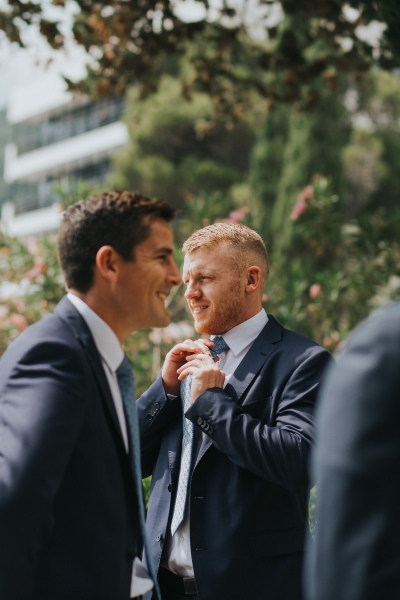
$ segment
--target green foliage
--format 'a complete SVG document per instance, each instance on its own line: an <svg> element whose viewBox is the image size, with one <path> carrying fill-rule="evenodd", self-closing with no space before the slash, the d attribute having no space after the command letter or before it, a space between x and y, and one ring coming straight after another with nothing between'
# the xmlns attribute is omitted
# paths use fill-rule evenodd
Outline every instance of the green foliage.
<svg viewBox="0 0 400 600"><path fill-rule="evenodd" d="M348 334L374 307L395 297L400 292L400 241L396 232L400 231L400 207L391 211L380 207L349 222L343 222L344 203L339 196L333 194L328 180L323 177L315 177L313 183L302 190L292 211L292 229L290 243L283 253L274 254L272 258L272 273L268 291L268 307L284 324L314 339L332 351Z"/></svg>
<svg viewBox="0 0 400 600"><path fill-rule="evenodd" d="M1 275L0 314L0 356L11 342L24 328L37 321L54 308L65 292L62 277L56 255L56 241L54 237L50 237L37 241L30 241L29 248L14 238L8 238L0 232L0 271Z"/></svg>
<svg viewBox="0 0 400 600"><path fill-rule="evenodd" d="M349 193L355 196L363 196L357 200L361 208L382 205L388 207L397 207L400 193L400 182L398 176L398 164L400 148L400 81L398 76L374 68L358 85L352 93L356 93L356 101L351 111L355 122L352 143L353 152L357 146L359 159L354 160L354 153L349 157L353 160L347 161L347 156L343 157L351 184ZM361 172L357 177L357 170Z"/></svg>
<svg viewBox="0 0 400 600"><path fill-rule="evenodd" d="M131 134L131 142L115 157L114 172L109 182L110 187L139 190L149 196L163 197L170 200L178 207L184 208L186 201L194 197L217 192L229 192L230 187L240 182L247 173L255 135L250 123L242 122L232 126L220 119L212 122L212 103L205 94L194 94L189 102L182 97L179 81L169 76L162 76L159 91L147 100L140 100L138 89L131 90L127 100L126 120Z"/></svg>
<svg viewBox="0 0 400 600"><path fill-rule="evenodd" d="M140 84L142 96L156 91L159 81L160 65L168 58L187 57L189 69L184 81L184 91L187 96L194 90L207 91L219 113L229 113L233 119L241 119L245 105L251 106L256 92L269 105L279 103L294 104L304 110L316 107L321 93L336 87L340 72L358 76L376 62L389 70L399 65L400 47L398 32L399 11L397 0L329 0L282 0L278 2L262 0L258 3L210 3L206 0L199 0L196 7L205 9L196 21L191 21L183 4L162 0L155 5L151 0L116 0L112 2L79 0L52 0L52 12L46 11L46 3L9 0L0 12L0 29L7 38L17 44L24 45L24 28L34 26L54 50L62 47L65 43L61 17L67 5L73 8L72 38L93 60L88 62L86 80L79 82L67 81L72 89L99 96L121 95L133 84ZM378 43L360 38L358 29L374 21L388 26ZM277 19L277 6L281 12Z"/></svg>
<svg viewBox="0 0 400 600"><path fill-rule="evenodd" d="M344 203L340 197L333 193L328 180L320 176L302 190L292 211L290 241L283 253L275 248L271 255L271 276L265 307L285 325L315 339L333 352L353 327L376 306L385 302L400 292L400 208L389 210L383 206L350 222L343 222ZM42 239L27 249L21 242L1 236L0 241L0 267L3 280L16 284L12 294L2 300L0 307L1 324L0 335L0 353L8 344L20 331L52 309L64 292L62 280L56 259L55 238ZM167 351L176 341L196 335L191 327L181 288L171 295L169 309L174 323L164 329L138 331L126 340L125 348L132 360L136 375L138 394L142 393L155 377ZM213 194L193 199L187 206L187 219L174 223L178 240L184 240L193 229L224 218L233 221L246 223L258 229L257 214L246 208L230 210L229 202L224 195ZM149 494L150 478L144 481L147 499ZM315 499L312 494L311 507L311 521Z"/></svg>
<svg viewBox="0 0 400 600"><path fill-rule="evenodd" d="M281 170L280 175L276 188L276 196L271 216L271 230L274 240L274 244L284 247L288 240L289 230L289 216L295 201L298 191L307 184L315 173L328 173L335 189L340 191L342 182L342 174L341 151L348 138L348 128L345 123L343 106L341 100L341 95L335 93L325 97L312 113L298 113L292 109L289 114L288 121L288 131L285 146L282 155Z"/></svg>

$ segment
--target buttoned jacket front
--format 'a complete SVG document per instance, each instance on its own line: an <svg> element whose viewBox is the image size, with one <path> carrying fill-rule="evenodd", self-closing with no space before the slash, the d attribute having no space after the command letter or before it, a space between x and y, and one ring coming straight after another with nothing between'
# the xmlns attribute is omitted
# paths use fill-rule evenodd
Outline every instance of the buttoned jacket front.
<svg viewBox="0 0 400 600"><path fill-rule="evenodd" d="M301 597L301 568L305 537L308 531L308 501L311 484L308 475L309 454L314 438L314 413L316 394L327 363L331 360L329 353L311 340L285 329L269 314L269 321L260 334L224 389L212 388L202 393L186 414L197 430L205 434L193 469L189 491L191 551L198 592L200 600L242 600L246 599L295 600ZM152 475L151 497L148 510L147 526L155 564L159 567L167 529L170 522L179 473L182 431L181 398L168 398L165 394L160 376L138 401L141 430L143 476Z"/></svg>

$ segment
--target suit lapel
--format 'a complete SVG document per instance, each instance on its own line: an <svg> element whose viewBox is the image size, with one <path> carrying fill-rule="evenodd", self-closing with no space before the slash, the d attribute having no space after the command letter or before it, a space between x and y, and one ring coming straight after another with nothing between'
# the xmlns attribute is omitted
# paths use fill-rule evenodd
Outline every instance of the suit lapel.
<svg viewBox="0 0 400 600"><path fill-rule="evenodd" d="M269 319L267 323L256 339L248 352L236 369L225 389L231 395L240 401L244 393L248 388L267 360L276 348L276 344L281 340L282 334L282 326L276 321L272 315L268 315Z"/></svg>
<svg viewBox="0 0 400 600"><path fill-rule="evenodd" d="M268 322L258 336L248 352L236 369L225 388L226 391L238 405L245 404L246 398L242 402L242 396L248 388L265 363L274 351L282 337L283 328L275 319L272 315L268 315ZM204 454L212 444L211 439L203 433L203 440L195 464L197 464Z"/></svg>
<svg viewBox="0 0 400 600"><path fill-rule="evenodd" d="M117 429L122 443L123 439L112 395L100 356L90 331L85 321L78 311L65 296L57 306L54 312L65 321L68 323L79 343L85 350L88 360L95 378L98 384L100 394L104 400L104 403L114 425Z"/></svg>

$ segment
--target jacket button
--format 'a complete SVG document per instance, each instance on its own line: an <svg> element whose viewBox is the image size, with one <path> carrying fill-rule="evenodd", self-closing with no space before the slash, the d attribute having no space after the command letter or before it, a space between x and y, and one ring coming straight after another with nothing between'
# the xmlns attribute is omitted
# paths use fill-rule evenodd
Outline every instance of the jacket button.
<svg viewBox="0 0 400 600"><path fill-rule="evenodd" d="M156 541L158 541L162 540L163 537L161 533L159 533L156 538Z"/></svg>
<svg viewBox="0 0 400 600"><path fill-rule="evenodd" d="M172 489L172 485L170 484L169 483L167 488L170 493Z"/></svg>
<svg viewBox="0 0 400 600"><path fill-rule="evenodd" d="M213 433L213 428L214 427L210 426L208 431L210 435L211 434Z"/></svg>
<svg viewBox="0 0 400 600"><path fill-rule="evenodd" d="M203 419L200 417L198 417L197 422L198 425L202 426L203 424Z"/></svg>

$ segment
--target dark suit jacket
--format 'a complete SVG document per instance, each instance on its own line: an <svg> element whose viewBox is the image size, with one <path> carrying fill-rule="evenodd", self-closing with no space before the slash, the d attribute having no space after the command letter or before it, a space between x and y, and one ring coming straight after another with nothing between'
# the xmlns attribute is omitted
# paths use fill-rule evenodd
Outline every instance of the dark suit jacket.
<svg viewBox="0 0 400 600"><path fill-rule="evenodd" d="M375 313L351 335L345 348L339 357L337 367L331 370L321 391L320 409L318 413L318 441L314 458L315 471L319 479L315 547L311 548L307 563L307 598L314 600L397 600L400 595L400 392L400 300Z"/></svg>
<svg viewBox="0 0 400 600"><path fill-rule="evenodd" d="M203 444L191 478L190 507L191 549L200 600L243 600L247 599L294 600L300 598L300 577L304 538L308 529L308 493L310 486L307 465L314 434L313 416L315 399L322 373L330 357L327 351L313 342L284 328L269 314L269 321L234 374L226 389L212 388L202 393L186 414L199 432L205 432ZM182 429L181 399L166 399L160 377L138 401L141 426L143 469L145 475L152 474L152 489L147 524L155 565L159 566L166 532L169 525L179 476Z"/></svg>
<svg viewBox="0 0 400 600"><path fill-rule="evenodd" d="M4 354L0 362L0 598L6 600L125 600L129 598L132 562L140 547L135 519L136 498L128 461L106 376L92 337L83 319L65 297L52 314L23 332Z"/></svg>

